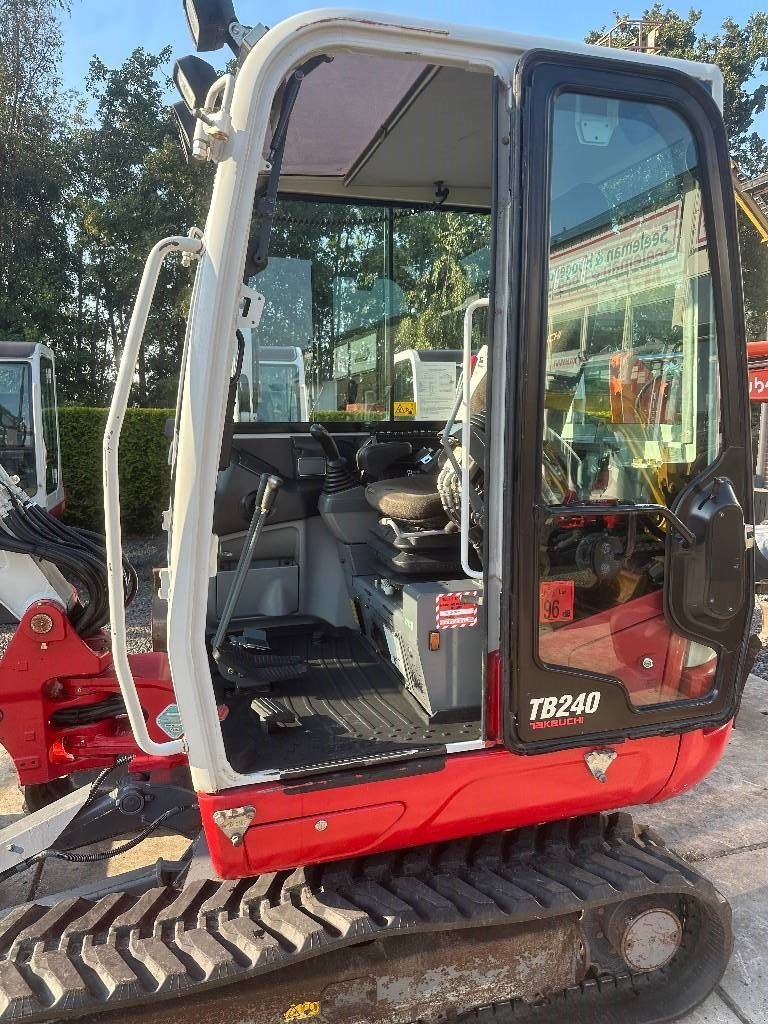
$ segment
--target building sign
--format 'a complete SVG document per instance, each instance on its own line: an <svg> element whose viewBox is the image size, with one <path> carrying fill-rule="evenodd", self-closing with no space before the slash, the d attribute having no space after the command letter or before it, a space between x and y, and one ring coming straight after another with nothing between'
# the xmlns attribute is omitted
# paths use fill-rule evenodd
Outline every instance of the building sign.
<svg viewBox="0 0 768 1024"><path fill-rule="evenodd" d="M682 202L676 202L650 215L637 218L613 230L607 230L587 240L552 254L549 272L549 300L562 299L573 293L594 290L624 280L631 274L634 287L645 277L650 285L661 279L660 271L677 262L681 252Z"/></svg>

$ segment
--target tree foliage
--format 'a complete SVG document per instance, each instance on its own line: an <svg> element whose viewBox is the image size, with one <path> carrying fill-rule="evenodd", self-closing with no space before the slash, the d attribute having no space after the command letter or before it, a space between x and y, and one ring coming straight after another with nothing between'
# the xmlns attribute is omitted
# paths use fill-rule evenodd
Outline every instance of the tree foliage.
<svg viewBox="0 0 768 1024"><path fill-rule="evenodd" d="M212 170L185 163L164 98L170 85L163 69L171 56L168 48L155 55L137 47L120 68L111 68L94 56L81 95L63 93L58 71L62 52L61 19L68 12L68 0L0 0L0 244L0 337L47 341L57 351L60 398L97 406L109 394L124 343L134 299L146 255L159 237L182 232L204 219ZM141 405L164 405L173 400L189 290L190 272L170 260L159 286L139 360L135 401Z"/></svg>
<svg viewBox="0 0 768 1024"><path fill-rule="evenodd" d="M724 75L724 117L731 153L743 176L750 178L768 171L768 141L755 130L755 118L765 110L768 102L768 13L757 11L742 24L727 16L718 32L707 33L700 30L701 10L691 10L685 16L657 2L640 16L646 26L655 28L655 52L662 55L716 64ZM740 217L740 229L745 302L748 337L768 338L768 246L763 245L753 226ZM636 44L637 34L628 27L613 34L612 45L630 48ZM593 43L604 37L610 25L604 25L587 34L586 41ZM613 23L631 20L632 16L615 11Z"/></svg>
<svg viewBox="0 0 768 1024"><path fill-rule="evenodd" d="M64 92L60 78L62 20L67 16L70 0L0 0L0 293L0 338L41 339L52 345L58 358L60 395L64 401L100 405L110 392L125 339L131 309L146 255L157 239L204 222L213 168L184 162L167 108L169 50L151 54L139 46L120 67L110 67L95 55L81 94ZM392 276L407 315L399 319L395 333L396 347L435 348L456 343L454 325L446 332L446 310L460 307L477 288L464 257L483 242L487 226L450 212L440 218L411 214L394 222L400 262ZM655 4L643 16L657 26L657 47L661 53L719 64L725 79L725 116L732 152L748 177L768 170L768 144L755 129L755 119L768 100L768 14L758 12L741 24L728 17L716 33L703 33L699 11L682 14ZM314 289L313 333L329 354L341 325L322 317L334 304L325 292L336 279L350 279L359 293L380 277L381 224L337 224L330 207L297 232L296 224L275 224L273 253L309 259L328 271ZM139 405L168 405L174 397L191 273L170 260L158 289L139 362L134 399ZM741 227L748 328L752 336L764 335L768 308L768 252L748 226Z"/></svg>
<svg viewBox="0 0 768 1024"><path fill-rule="evenodd" d="M62 96L58 68L62 52L57 16L66 6L53 0L2 0L0 7L0 225L0 338L59 338L62 297L67 293L69 251L67 194L69 174L69 151L65 130L67 98Z"/></svg>

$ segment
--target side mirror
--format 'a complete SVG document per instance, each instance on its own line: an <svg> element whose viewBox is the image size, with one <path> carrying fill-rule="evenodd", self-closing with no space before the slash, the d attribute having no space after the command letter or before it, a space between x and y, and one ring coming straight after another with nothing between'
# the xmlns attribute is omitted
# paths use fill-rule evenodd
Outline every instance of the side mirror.
<svg viewBox="0 0 768 1024"><path fill-rule="evenodd" d="M184 0L184 8L190 32L198 52L216 51L230 42L229 28L237 19L232 0Z"/></svg>
<svg viewBox="0 0 768 1024"><path fill-rule="evenodd" d="M181 58L175 62L173 73L173 80L180 94L190 113L205 107L206 98L211 87L219 79L215 70L210 64L198 57L192 55Z"/></svg>
<svg viewBox="0 0 768 1024"><path fill-rule="evenodd" d="M188 108L185 102L179 101L171 106L170 110L176 122L177 130L182 149L187 163L191 162L193 141L195 129L195 118Z"/></svg>

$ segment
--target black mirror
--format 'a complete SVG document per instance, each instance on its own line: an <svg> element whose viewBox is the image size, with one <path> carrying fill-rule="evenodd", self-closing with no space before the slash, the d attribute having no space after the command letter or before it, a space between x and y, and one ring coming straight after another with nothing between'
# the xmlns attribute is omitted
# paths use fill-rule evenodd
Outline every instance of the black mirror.
<svg viewBox="0 0 768 1024"><path fill-rule="evenodd" d="M212 66L201 58L194 56L188 56L180 59L175 63L173 71L173 80L183 100L190 112L204 107L207 95L211 87L218 80L218 75Z"/></svg>
<svg viewBox="0 0 768 1024"><path fill-rule="evenodd" d="M196 121L185 102L179 101L171 106L171 111L175 119L180 142L187 162L190 162L192 155L192 147Z"/></svg>
<svg viewBox="0 0 768 1024"><path fill-rule="evenodd" d="M237 21L232 0L184 0L184 8L189 28L198 52L214 51L220 49L229 42L229 26Z"/></svg>

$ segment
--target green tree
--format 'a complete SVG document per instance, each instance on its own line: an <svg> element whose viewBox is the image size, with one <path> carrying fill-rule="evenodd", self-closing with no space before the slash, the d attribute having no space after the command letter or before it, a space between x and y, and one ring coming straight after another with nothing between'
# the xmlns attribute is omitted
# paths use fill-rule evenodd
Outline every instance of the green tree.
<svg viewBox="0 0 768 1024"><path fill-rule="evenodd" d="M0 247L0 337L33 339L57 337L67 314L61 300L70 288L72 267L67 228L67 186L70 176L67 141L70 99L62 95L58 71L62 47L59 15L68 8L65 0L2 0L0 7Z"/></svg>
<svg viewBox="0 0 768 1024"><path fill-rule="evenodd" d="M755 118L767 108L768 92L768 12L755 12L743 25L727 17L717 33L706 33L700 30L701 10L690 10L686 17L657 3L644 11L641 17L646 26L655 28L655 52L664 55L716 64L724 75L724 117L732 156L745 176L749 178L768 170L768 142L755 130ZM750 338L768 337L768 246L763 245L752 225L740 217L740 232L747 333ZM637 40L637 33L628 27L612 34L612 45L633 48ZM609 25L589 32L585 41L595 43L605 36ZM614 12L615 21L631 19L631 15Z"/></svg>
<svg viewBox="0 0 768 1024"><path fill-rule="evenodd" d="M97 57L93 57L86 86L97 107L93 123L84 122L78 131L79 172L75 189L74 248L80 268L78 306L100 324L101 351L92 348L84 365L90 377L76 381L77 398L98 402L121 356L136 290L147 253L160 237L183 232L200 220L210 178L209 168L185 164L163 97L167 82L161 71L170 56L169 48L153 55L138 47L119 68L109 68ZM176 261L169 261L159 284L139 357L136 396L139 405L167 404L175 391L191 274Z"/></svg>

